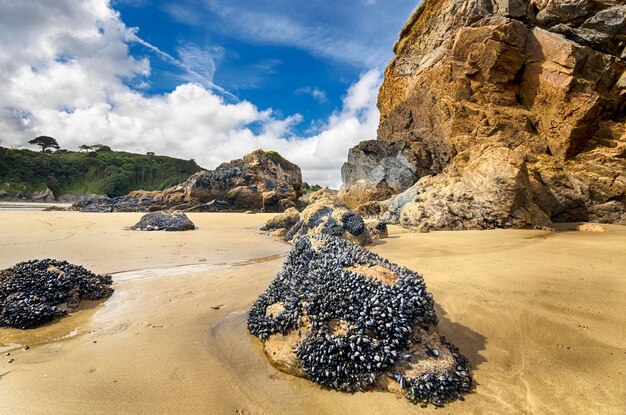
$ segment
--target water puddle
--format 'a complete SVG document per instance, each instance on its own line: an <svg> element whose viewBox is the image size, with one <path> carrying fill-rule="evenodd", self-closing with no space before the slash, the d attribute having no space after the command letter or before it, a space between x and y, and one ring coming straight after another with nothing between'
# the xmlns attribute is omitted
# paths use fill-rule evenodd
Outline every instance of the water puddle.
<svg viewBox="0 0 626 415"><path fill-rule="evenodd" d="M104 301L84 301L76 311L67 316L35 329L24 330L5 328L0 328L0 353L18 349L24 345L32 346L66 340L77 337L86 332L96 312L107 309L109 311L119 305L119 300L113 300L125 291L114 292L113 297ZM270 256L229 261L217 261L202 263L150 268L123 271L111 274L115 282L132 281L151 278L160 278L188 274L207 272L235 267L247 266L276 260L285 257L287 254L276 254Z"/></svg>
<svg viewBox="0 0 626 415"><path fill-rule="evenodd" d="M190 264L131 270L109 273L115 281L123 281L136 280L148 278L165 277L187 274L206 272L234 267L245 266L272 261L286 256L286 254L276 254L264 257L232 261L217 261L195 264Z"/></svg>

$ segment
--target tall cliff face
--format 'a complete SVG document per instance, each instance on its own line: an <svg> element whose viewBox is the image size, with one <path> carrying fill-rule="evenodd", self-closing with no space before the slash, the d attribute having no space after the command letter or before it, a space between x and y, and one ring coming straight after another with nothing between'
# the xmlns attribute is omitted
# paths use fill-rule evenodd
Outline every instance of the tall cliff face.
<svg viewBox="0 0 626 415"><path fill-rule="evenodd" d="M396 55L387 68L378 101L381 117L376 144L365 142L352 149L343 170L344 182L340 197L351 206L383 199L404 191L401 205L392 200L377 204L376 212L391 208L386 217L419 230L544 226L552 222L588 220L626 224L626 6L622 0L425 0L406 24L394 49ZM397 186L398 169L380 167L402 165L403 177L414 175L413 184L406 180Z"/></svg>

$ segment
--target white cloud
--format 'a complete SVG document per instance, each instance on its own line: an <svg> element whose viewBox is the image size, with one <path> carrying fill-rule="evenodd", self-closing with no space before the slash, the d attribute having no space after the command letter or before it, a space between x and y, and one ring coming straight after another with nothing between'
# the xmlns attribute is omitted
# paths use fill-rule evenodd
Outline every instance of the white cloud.
<svg viewBox="0 0 626 415"><path fill-rule="evenodd" d="M328 98L326 92L317 87L306 86L299 88L294 91L294 95L309 95L314 98L318 102L323 104L328 103Z"/></svg>
<svg viewBox="0 0 626 415"><path fill-rule="evenodd" d="M195 158L203 167L212 168L225 161L239 157L257 148L276 150L302 167L304 179L312 183L335 186L340 184L340 167L346 159L348 149L362 140L374 138L379 117L375 102L382 74L377 69L366 72L348 90L341 109L334 113L315 136L296 137L291 128L303 119L298 113L286 118L277 118L270 110L261 110L248 101L227 102L212 89L212 52L191 46L179 50L181 60L171 57L201 79L181 84L172 92L154 96L144 95L139 88L149 79L150 64L147 59L136 60L129 54L128 43L140 41L134 29L126 27L106 0L51 0L44 2L29 0L14 2L0 0L0 134L3 145L22 144L35 136L44 134L56 137L63 147L73 149L82 144L104 143L116 149L140 152L152 151L184 158Z"/></svg>
<svg viewBox="0 0 626 415"><path fill-rule="evenodd" d="M224 24L223 29L231 34L248 41L263 44L275 44L293 46L307 51L314 55L359 66L364 65L369 66L376 65L388 60L390 52L389 47L374 46L357 38L344 35L337 31L325 26L286 14L265 10L265 3L261 10L255 10L247 5L220 2L216 0L208 0L204 3L210 11L219 17ZM290 5L287 10L294 8Z"/></svg>

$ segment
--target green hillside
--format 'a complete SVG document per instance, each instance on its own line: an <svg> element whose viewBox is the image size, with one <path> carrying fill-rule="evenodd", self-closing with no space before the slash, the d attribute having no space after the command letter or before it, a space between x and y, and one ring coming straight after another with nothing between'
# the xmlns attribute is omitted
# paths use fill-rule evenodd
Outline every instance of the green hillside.
<svg viewBox="0 0 626 415"><path fill-rule="evenodd" d="M202 169L192 160L183 160L165 156L148 155L111 151L107 146L97 151L83 152L62 151L52 152L40 152L25 150L11 149L0 147L0 189L9 192L29 191L34 192L50 188L56 196L68 194L93 193L106 195L111 197L123 195L133 190L160 190L186 180L189 176Z"/></svg>

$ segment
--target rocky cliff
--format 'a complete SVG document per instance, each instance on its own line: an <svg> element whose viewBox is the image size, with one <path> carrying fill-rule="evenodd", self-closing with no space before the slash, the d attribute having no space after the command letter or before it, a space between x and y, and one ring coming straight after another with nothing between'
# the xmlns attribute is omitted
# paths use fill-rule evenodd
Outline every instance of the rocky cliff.
<svg viewBox="0 0 626 415"><path fill-rule="evenodd" d="M421 230L549 226L552 222L587 221L626 224L626 6L622 0L424 0L402 30L393 59L387 68L377 103L381 114L377 140L361 143L350 151L349 159L342 169L344 185L339 195L351 208L369 202L364 210L386 215L387 219Z"/></svg>
<svg viewBox="0 0 626 415"><path fill-rule="evenodd" d="M160 192L133 192L128 195L134 198L148 197L166 206L178 206L183 205L194 206L208 203L214 201L224 201L235 210L261 210L271 212L282 211L293 206L301 193L302 179L300 168L275 152L270 151L256 150L240 159L221 164L214 170L197 172L183 183Z"/></svg>

